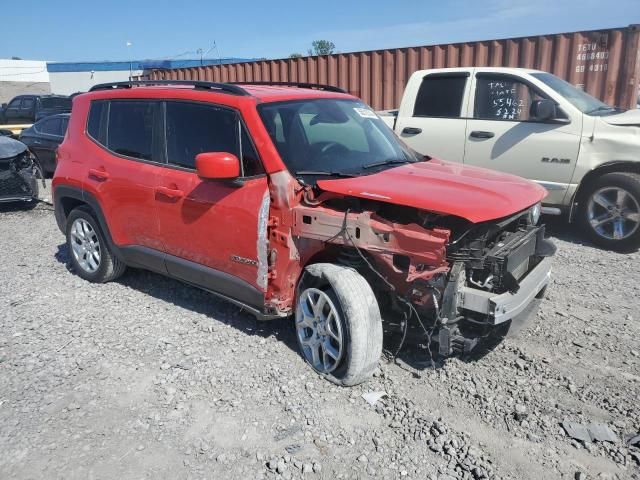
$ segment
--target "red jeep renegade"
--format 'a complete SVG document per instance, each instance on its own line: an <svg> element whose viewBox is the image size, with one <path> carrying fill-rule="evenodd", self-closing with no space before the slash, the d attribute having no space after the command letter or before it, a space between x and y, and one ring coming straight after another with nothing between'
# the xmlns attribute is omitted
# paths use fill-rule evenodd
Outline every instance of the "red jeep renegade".
<svg viewBox="0 0 640 480"><path fill-rule="evenodd" d="M127 266L151 270L203 288L251 311L261 320L293 315L301 354L316 371L342 386L366 381L376 367L382 348L382 319L395 315L419 323L442 356L472 352L479 340L503 332L514 322L530 316L548 284L554 245L544 238L544 226L536 226L545 189L521 178L421 156L407 147L366 104L334 87L304 84L236 84L166 81L105 84L75 98L68 131L58 151L58 162L53 182L56 219L67 240L71 265L80 277L93 282L107 282L121 276Z"/></svg>

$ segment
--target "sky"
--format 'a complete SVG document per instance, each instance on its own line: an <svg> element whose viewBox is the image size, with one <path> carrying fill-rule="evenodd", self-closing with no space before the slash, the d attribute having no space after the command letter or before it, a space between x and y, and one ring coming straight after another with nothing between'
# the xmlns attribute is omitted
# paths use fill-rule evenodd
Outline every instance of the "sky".
<svg viewBox="0 0 640 480"><path fill-rule="evenodd" d="M30 0L27 12L23 1L10 1L2 7L2 40L0 44L0 58L19 57L25 59L55 61L85 61L147 59L199 58L198 49L209 52L205 57L281 58L297 52L305 55L314 39L332 40L337 51L344 52L523 36L625 26L640 22L640 0L374 0L272 1L156 0Z"/></svg>

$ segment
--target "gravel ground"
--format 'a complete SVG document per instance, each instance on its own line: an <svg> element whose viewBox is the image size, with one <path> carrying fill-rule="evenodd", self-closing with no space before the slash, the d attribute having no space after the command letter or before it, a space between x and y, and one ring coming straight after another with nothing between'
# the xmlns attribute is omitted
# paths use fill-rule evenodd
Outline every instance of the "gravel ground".
<svg viewBox="0 0 640 480"><path fill-rule="evenodd" d="M291 321L259 322L239 309L197 289L151 273L130 269L120 281L102 285L89 284L66 270L67 251L49 206L41 205L32 211L3 208L0 218L0 478L175 478L315 478L512 479L599 478L640 479L640 448L625 446L625 436L640 432L639 254L623 255L584 246L562 224L552 228L558 247L553 282L535 324L476 361L451 360L432 369L419 334L405 347L397 363L382 362L374 380L355 388L339 388L314 375L297 353ZM564 420L606 423L618 437L617 443L584 443L568 438L560 424ZM372 407L360 395L374 390L388 393ZM385 340L391 349L398 336L388 332Z"/></svg>

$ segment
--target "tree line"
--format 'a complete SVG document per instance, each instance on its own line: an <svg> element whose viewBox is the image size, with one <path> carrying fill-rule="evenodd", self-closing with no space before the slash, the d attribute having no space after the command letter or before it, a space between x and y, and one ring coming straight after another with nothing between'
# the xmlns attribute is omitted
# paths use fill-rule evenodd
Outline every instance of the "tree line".
<svg viewBox="0 0 640 480"><path fill-rule="evenodd" d="M314 40L312 43L312 48L308 49L307 56L312 56L329 55L335 52L335 45L333 42L326 40ZM293 58L299 58L304 55L300 53L293 53L288 57Z"/></svg>

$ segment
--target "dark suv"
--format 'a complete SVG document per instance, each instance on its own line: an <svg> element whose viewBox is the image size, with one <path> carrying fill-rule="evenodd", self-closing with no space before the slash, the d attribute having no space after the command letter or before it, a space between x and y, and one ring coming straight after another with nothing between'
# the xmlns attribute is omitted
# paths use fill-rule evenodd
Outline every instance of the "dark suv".
<svg viewBox="0 0 640 480"><path fill-rule="evenodd" d="M530 318L548 283L554 246L544 238L544 227L537 225L544 188L515 176L424 157L410 150L366 104L336 88L313 85L246 85L177 82L131 82L101 85L75 99L67 134L59 148L53 188L56 219L67 240L72 269L88 281L105 282L118 278L128 266L148 269L203 288L244 308L261 319L293 316L301 354L316 371L337 383L349 386L366 380L376 368L382 349L382 318L402 316L423 326L429 343L433 338L441 355L472 352L480 338L502 334L514 319Z"/></svg>
<svg viewBox="0 0 640 480"><path fill-rule="evenodd" d="M70 97L58 95L22 95L14 97L8 104L2 104L0 111L0 124L10 124L33 123L47 116L62 113L66 113L71 112L72 102Z"/></svg>

